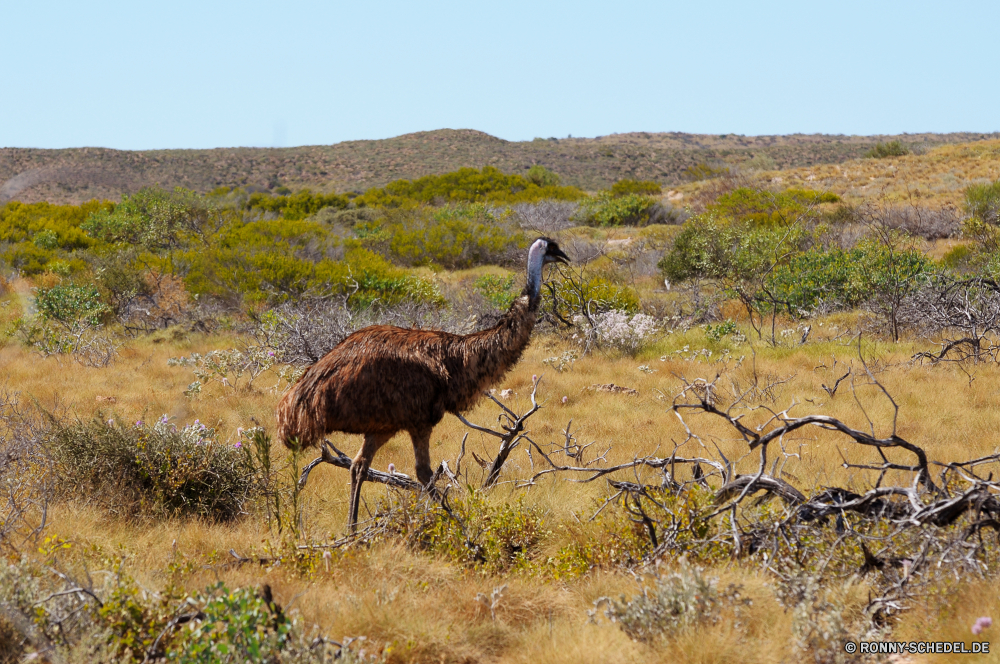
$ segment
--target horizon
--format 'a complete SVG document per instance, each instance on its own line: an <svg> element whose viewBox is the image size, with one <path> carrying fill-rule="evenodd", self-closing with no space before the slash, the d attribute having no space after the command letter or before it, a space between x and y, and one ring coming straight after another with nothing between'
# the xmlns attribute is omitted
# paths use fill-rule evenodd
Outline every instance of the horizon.
<svg viewBox="0 0 1000 664"><path fill-rule="evenodd" d="M422 130L381 138L370 138L351 139L330 143L316 143L282 146L224 145L209 147L183 148L117 148L99 145L82 145L53 148L30 146L0 146L0 149L21 150L83 150L88 149L130 152L201 151L250 149L255 150L291 150L303 148L330 147L347 143L359 143L389 141L406 137L447 131L462 132L475 132L510 143L530 143L536 140L595 140L615 136L644 135L648 137L659 135L726 138L732 137L745 138L774 138L803 137L889 139L908 136L943 136L961 134L977 134L981 136L994 136L1000 140L1000 131L974 131L970 130L942 132L902 132L894 134L853 134L816 132L812 133L799 132L780 134L702 133L672 131L648 131L640 130L616 132L595 136L536 137L522 140L509 140L478 129L466 128L441 128L430 130Z"/></svg>

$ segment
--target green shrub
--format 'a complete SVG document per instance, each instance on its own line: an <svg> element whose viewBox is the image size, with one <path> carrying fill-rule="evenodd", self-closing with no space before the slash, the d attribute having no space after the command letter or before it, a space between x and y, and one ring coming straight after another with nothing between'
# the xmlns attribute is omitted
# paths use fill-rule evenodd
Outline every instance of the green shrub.
<svg viewBox="0 0 1000 664"><path fill-rule="evenodd" d="M705 333L707 338L713 341L719 341L723 338L730 335L734 335L738 333L738 328L735 322L728 318L726 321L713 325L709 324L705 326Z"/></svg>
<svg viewBox="0 0 1000 664"><path fill-rule="evenodd" d="M589 225L606 227L627 225L632 226L643 226L648 224L658 204L657 200L647 195L631 193L618 196L608 192L602 192L596 196L582 201L577 216L580 220Z"/></svg>
<svg viewBox="0 0 1000 664"><path fill-rule="evenodd" d="M738 229L722 222L714 215L707 214L693 217L685 224L674 240L672 247L658 262L658 268L670 281L681 282L694 278L716 278L724 276L727 272L729 263L729 253L738 235Z"/></svg>
<svg viewBox="0 0 1000 664"><path fill-rule="evenodd" d="M683 169L681 174L686 179L693 182L721 177L729 174L729 168L722 166L712 166L703 162L701 162Z"/></svg>
<svg viewBox="0 0 1000 664"><path fill-rule="evenodd" d="M113 204L109 202L89 201L78 206L68 205L56 205L44 202L28 204L14 201L0 207L0 242L18 243L33 240L42 232L41 240L35 243L39 248L71 250L91 247L96 243L79 228L90 215L113 208Z"/></svg>
<svg viewBox="0 0 1000 664"><path fill-rule="evenodd" d="M412 266L435 264L452 269L462 269L485 264L503 264L511 262L518 252L527 246L528 239L516 224L512 213L508 210L497 212L481 204L447 206L434 210L426 208L392 213L373 224L363 224L359 229L359 236L364 236L367 244L374 246L387 244L387 252L396 262Z"/></svg>
<svg viewBox="0 0 1000 664"><path fill-rule="evenodd" d="M769 290L792 313L813 310L822 300L849 308L856 307L888 290L899 288L909 292L916 288L922 275L929 275L933 269L932 261L919 251L909 250L890 254L882 245L866 240L850 251L837 248L826 250L815 248L795 256L775 269L768 281Z"/></svg>
<svg viewBox="0 0 1000 664"><path fill-rule="evenodd" d="M140 246L152 249L167 249L180 247L188 238L204 233L207 226L222 213L213 202L190 191L178 188L171 192L147 188L132 195L123 196L122 201L112 209L103 208L90 214L81 227L92 238L111 244L123 244Z"/></svg>
<svg viewBox="0 0 1000 664"><path fill-rule="evenodd" d="M33 244L41 249L52 250L57 248L59 244L59 239L57 234L54 230L48 229L43 229L35 234L32 240Z"/></svg>
<svg viewBox="0 0 1000 664"><path fill-rule="evenodd" d="M964 207L967 214L988 224L995 225L1000 225L1000 180L991 184L977 184L971 185L965 190Z"/></svg>
<svg viewBox="0 0 1000 664"><path fill-rule="evenodd" d="M748 606L750 601L740 598L741 586L731 585L720 592L717 586L717 579L704 576L700 569L683 563L678 570L665 575L656 569L651 575L651 582L643 586L641 593L628 600L623 596L619 599L604 598L605 615L634 640L651 643L676 634L683 629L706 623L713 625L720 621L722 608Z"/></svg>
<svg viewBox="0 0 1000 664"><path fill-rule="evenodd" d="M27 276L35 275L46 271L50 261L54 260L56 254L49 250L41 248L29 242L23 242L13 245L0 255L5 263Z"/></svg>
<svg viewBox="0 0 1000 664"><path fill-rule="evenodd" d="M165 416L151 425L140 421L133 424L96 420L55 426L50 441L50 448L58 465L67 495L82 496L118 516L197 516L220 522L232 521L245 514L248 503L259 495L262 483L249 449L216 440L215 431L198 422L178 429Z"/></svg>
<svg viewBox="0 0 1000 664"><path fill-rule="evenodd" d="M494 275L482 275L475 281L474 290L481 295L497 309L506 310L510 307L519 295L518 291L514 288L515 280L513 275L502 277Z"/></svg>
<svg viewBox="0 0 1000 664"><path fill-rule="evenodd" d="M487 166L482 169L464 168L445 174L428 176L414 180L396 180L381 188L373 188L352 200L359 207L371 207L404 208L430 204L437 205L484 202L507 204L536 201L548 198L562 200L576 200L586 197L585 193L575 187L563 187L556 184L539 184L539 182L552 181L550 176L536 171L537 180L514 174L506 174L494 167Z"/></svg>
<svg viewBox="0 0 1000 664"><path fill-rule="evenodd" d="M470 492L466 497L449 500L450 514L437 505L426 510L420 503L404 502L391 511L390 529L408 538L411 543L418 548L491 573L503 573L526 568L539 554L539 546L548 533L544 530L542 516L538 509L524 506L522 501L489 504L480 493Z"/></svg>
<svg viewBox="0 0 1000 664"><path fill-rule="evenodd" d="M878 158L901 157L909 154L910 150L903 145L899 140L893 140L885 143L879 142L872 148L866 152L864 156L870 158Z"/></svg>
<svg viewBox="0 0 1000 664"><path fill-rule="evenodd" d="M101 317L107 310L107 306L102 302L98 289L93 285L60 284L49 288L41 288L36 291L35 301L39 314L44 318L66 324L83 321L95 326Z"/></svg>
<svg viewBox="0 0 1000 664"><path fill-rule="evenodd" d="M532 183L539 187L552 187L560 185L560 176L543 166L536 164L529 168L525 174L525 178Z"/></svg>
<svg viewBox="0 0 1000 664"><path fill-rule="evenodd" d="M943 267L953 270L959 271L963 271L969 268L975 257L975 252L973 247L968 244L961 244L948 251L942 258L940 262Z"/></svg>
<svg viewBox="0 0 1000 664"><path fill-rule="evenodd" d="M811 222L818 220L821 216L812 209L814 205L840 201L836 194L806 190L791 189L780 193L745 187L741 187L720 196L705 213L690 218L675 238L672 247L657 264L668 279L678 282L693 278L721 278L739 281L753 280L783 256L793 255L808 248L814 240Z"/></svg>
<svg viewBox="0 0 1000 664"><path fill-rule="evenodd" d="M639 181L628 179L624 179L616 182L610 189L612 196L619 197L631 195L658 196L662 193L662 188L660 184L652 181Z"/></svg>
<svg viewBox="0 0 1000 664"><path fill-rule="evenodd" d="M246 588L230 590L220 581L204 593L191 598L190 603L201 607L202 619L189 623L177 637L170 652L169 659L184 664L228 662L251 662L264 661L286 648L292 623L280 618L256 591Z"/></svg>
<svg viewBox="0 0 1000 664"><path fill-rule="evenodd" d="M547 284L555 296L557 313L568 320L583 311L587 310L594 314L613 310L633 314L639 310L640 304L637 293L631 287L617 285L605 276L595 275L582 280L572 279L554 279Z"/></svg>
<svg viewBox="0 0 1000 664"><path fill-rule="evenodd" d="M741 187L721 195L708 209L730 222L744 222L757 226L786 226L810 214L810 208L822 203L833 203L841 201L833 192L820 192L812 190L792 189L777 193L761 189L748 187Z"/></svg>
<svg viewBox="0 0 1000 664"><path fill-rule="evenodd" d="M310 189L304 189L289 195L272 196L264 193L255 193L251 194L246 204L247 209L273 213L279 215L288 220L302 220L325 208L345 209L349 201L345 195L313 193Z"/></svg>

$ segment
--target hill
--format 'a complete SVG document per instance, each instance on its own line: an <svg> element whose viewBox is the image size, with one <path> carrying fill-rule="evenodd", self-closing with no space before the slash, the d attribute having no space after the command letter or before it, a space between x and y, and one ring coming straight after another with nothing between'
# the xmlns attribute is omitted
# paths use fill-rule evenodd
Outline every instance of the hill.
<svg viewBox="0 0 1000 664"><path fill-rule="evenodd" d="M783 169L841 163L861 156L879 141L899 140L917 154L940 145L1000 139L1000 134L963 133L886 136L800 135L776 136L707 135L641 132L590 138L552 138L521 142L506 141L478 131L442 129L381 140L351 141L332 145L285 148L223 148L208 150L171 150L125 151L91 147L54 150L19 148L0 148L0 200L42 201L76 203L95 198L115 199L146 186L183 187L202 192L221 186L313 188L324 192L368 189L393 180L446 172L465 166L479 167L491 165L508 172L519 172L539 163L562 175L564 183L590 190L606 187L620 178L651 179L670 186L685 182L685 170L702 165L738 164L757 157L772 168Z"/></svg>

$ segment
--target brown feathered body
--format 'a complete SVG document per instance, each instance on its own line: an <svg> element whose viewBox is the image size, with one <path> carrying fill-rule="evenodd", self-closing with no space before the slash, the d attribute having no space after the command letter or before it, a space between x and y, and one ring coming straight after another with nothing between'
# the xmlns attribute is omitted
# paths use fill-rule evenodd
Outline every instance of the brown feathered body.
<svg viewBox="0 0 1000 664"><path fill-rule="evenodd" d="M430 430L448 413L459 413L471 409L489 387L496 384L520 358L529 341L537 316L538 301L525 294L517 299L495 327L472 334L457 335L439 331L406 329L390 326L372 326L351 334L313 365L281 400L277 410L278 438L289 446L318 444L328 432L391 435L399 431L417 432Z"/></svg>

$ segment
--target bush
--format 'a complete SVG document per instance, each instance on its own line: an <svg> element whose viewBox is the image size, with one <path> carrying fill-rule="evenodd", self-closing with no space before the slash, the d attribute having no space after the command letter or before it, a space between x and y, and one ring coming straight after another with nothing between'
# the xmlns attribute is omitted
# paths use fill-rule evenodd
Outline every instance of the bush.
<svg viewBox="0 0 1000 664"><path fill-rule="evenodd" d="M499 310L508 310L520 293L514 288L515 280L513 275L502 277L494 275L482 275L475 281L474 290L481 295L491 304Z"/></svg>
<svg viewBox="0 0 1000 664"><path fill-rule="evenodd" d="M487 202L502 204L512 204L549 199L574 201L585 198L586 194L575 187L562 187L552 182L553 174L536 170L534 176L524 177L515 174L509 175L494 167L486 166L481 171L473 168L462 168L456 171L439 175L428 176L414 180L399 180L391 182L383 188L373 188L352 200L357 207L415 207L420 205Z"/></svg>
<svg viewBox="0 0 1000 664"><path fill-rule="evenodd" d="M91 325L97 325L101 316L109 309L101 300L100 294L95 286L89 285L60 284L49 288L41 288L36 291L35 303L39 313L43 318L55 321L68 326L78 322L84 322Z"/></svg>
<svg viewBox="0 0 1000 664"><path fill-rule="evenodd" d="M968 215L990 225L1000 225L1000 180L991 184L975 184L968 187L965 191L964 209Z"/></svg>
<svg viewBox="0 0 1000 664"><path fill-rule="evenodd" d="M728 175L730 171L728 167L722 166L713 166L703 162L699 162L682 170L681 174L684 179L694 182L703 180L712 179Z"/></svg>
<svg viewBox="0 0 1000 664"><path fill-rule="evenodd" d="M222 215L222 210L206 199L190 191L178 188L171 192L147 188L129 196L123 196L122 201L112 209L104 208L91 213L81 227L90 237L111 244L122 244L139 246L151 249L167 249L180 247L189 237L203 234L210 223Z"/></svg>
<svg viewBox="0 0 1000 664"><path fill-rule="evenodd" d="M624 179L616 182L610 189L611 195L615 197L621 197L631 195L658 196L662 193L662 188L660 184L652 181L639 181L628 179Z"/></svg>
<svg viewBox="0 0 1000 664"><path fill-rule="evenodd" d="M543 166L536 164L529 168L525 175L527 180L539 187L553 187L560 185L560 176Z"/></svg>
<svg viewBox="0 0 1000 664"><path fill-rule="evenodd" d="M973 248L967 244L961 244L948 251L942 258L940 262L943 267L956 271L966 271L971 267L971 263L975 256Z"/></svg>
<svg viewBox="0 0 1000 664"><path fill-rule="evenodd" d="M899 140L893 140L885 143L879 142L872 148L866 152L864 156L868 158L879 158L900 157L910 154L910 150L903 145Z"/></svg>
<svg viewBox="0 0 1000 664"><path fill-rule="evenodd" d="M278 215L288 220L302 220L325 208L330 208L340 210L347 208L349 201L348 196L333 194L326 195L314 193L309 189L304 189L289 195L273 196L262 193L255 193L251 194L246 204L247 210L266 212Z"/></svg>
<svg viewBox="0 0 1000 664"><path fill-rule="evenodd" d="M117 571L77 580L67 569L52 575L50 566L30 564L26 558L18 563L0 562L0 602L20 631L5 629L6 625L0 620L0 640L9 633L17 645L12 654L23 655L23 643L30 638L38 648L43 643L52 643L45 651L45 660L72 662L135 662L148 661L207 662L295 662L305 664L337 661L345 664L384 661L357 648L353 649L307 631L301 618L293 612L286 613L271 597L269 588L230 588L219 582L191 595L183 595L171 584L161 593L148 592L122 570L122 559L108 557L100 562ZM71 548L72 544L55 537L46 540L41 552ZM0 656L4 654L4 641L0 641Z"/></svg>
<svg viewBox="0 0 1000 664"><path fill-rule="evenodd" d="M630 355L634 355L644 348L658 328L656 321L650 316L643 314L631 315L625 311L611 310L588 317L581 315L575 316L573 322L585 332L585 342L589 341L601 347L611 348Z"/></svg>
<svg viewBox="0 0 1000 664"><path fill-rule="evenodd" d="M921 279L931 274L933 267L931 260L917 250L910 250L891 253L875 242L866 241L851 250L833 249L826 251L815 248L793 257L788 262L778 266L768 279L769 289L792 315L813 310L822 302L831 303L848 308L857 307L898 288L907 294L918 287Z"/></svg>
<svg viewBox="0 0 1000 664"><path fill-rule="evenodd" d="M738 608L751 604L740 596L741 586L731 585L720 592L717 586L718 580L704 576L701 570L683 563L678 571L663 576L658 570L652 575L652 583L643 587L641 593L628 600L623 596L616 600L605 597L597 603L606 605L605 615L634 640L650 643L675 635L683 629L706 623L714 625L721 619L723 608Z"/></svg>
<svg viewBox="0 0 1000 664"><path fill-rule="evenodd" d="M120 516L197 516L219 522L233 521L245 514L248 503L259 495L263 482L249 449L239 441L234 445L217 440L215 431L197 422L179 429L165 416L151 425L139 421L133 424L117 423L114 419L60 425L56 423L50 439L50 448L64 480L67 494L88 498L113 514Z"/></svg>
<svg viewBox="0 0 1000 664"><path fill-rule="evenodd" d="M731 223L748 223L754 227L775 226L785 227L797 221L814 217L810 209L822 203L835 203L840 201L839 197L831 192L821 192L812 190L792 189L777 193L758 188L740 187L718 197L716 201L709 206L709 210Z"/></svg>
<svg viewBox="0 0 1000 664"><path fill-rule="evenodd" d="M375 302L390 304L403 301L440 302L440 296L430 283L414 277L352 240L344 242L321 224L309 221L261 220L245 224L233 223L220 230L208 248L193 248L178 254L169 262L161 261L164 271L172 266L183 273L186 287L191 293L211 295L236 303L260 304L266 302L275 303L302 296L307 293L349 296L353 304L363 307Z"/></svg>
<svg viewBox="0 0 1000 664"><path fill-rule="evenodd" d="M505 573L527 567L539 551L539 546L547 533L543 528L542 516L538 509L524 506L521 500L512 503L488 504L480 493L470 492L467 497L449 500L451 515L438 505L428 509L406 497L404 502L393 507L389 513L389 529L399 535L407 536L413 546L491 573Z"/></svg>
<svg viewBox="0 0 1000 664"><path fill-rule="evenodd" d="M634 289L616 284L604 276L595 275L587 278L571 277L551 280L547 285L554 298L554 314L563 318L575 316L584 312L597 313L613 310L623 311L631 314L637 312L640 305L638 296Z"/></svg>
<svg viewBox="0 0 1000 664"><path fill-rule="evenodd" d="M68 251L75 249L89 248L97 243L79 228L92 214L112 209L115 205L109 202L89 201L78 206L66 205L56 205L44 202L28 204L15 201L0 206L0 242L16 243L40 239L34 245L50 250L57 248Z"/></svg>
<svg viewBox="0 0 1000 664"><path fill-rule="evenodd" d="M632 226L642 226L655 222L660 207L656 199L646 195L633 193L621 195L614 195L609 192L602 192L596 196L585 200L581 204L577 216L582 222L589 225L606 227L627 225Z"/></svg>
<svg viewBox="0 0 1000 664"><path fill-rule="evenodd" d="M376 222L360 224L355 231L366 245L383 252L397 262L408 266L438 265L451 269L462 269L485 264L508 264L527 246L528 240L524 233L517 227L509 210L497 211L480 204L447 206L436 210L426 208L392 212Z"/></svg>
<svg viewBox="0 0 1000 664"><path fill-rule="evenodd" d="M0 255L6 263L26 276L36 275L46 271L49 263L54 260L55 254L51 251L37 246L29 242L24 242L13 245Z"/></svg>

